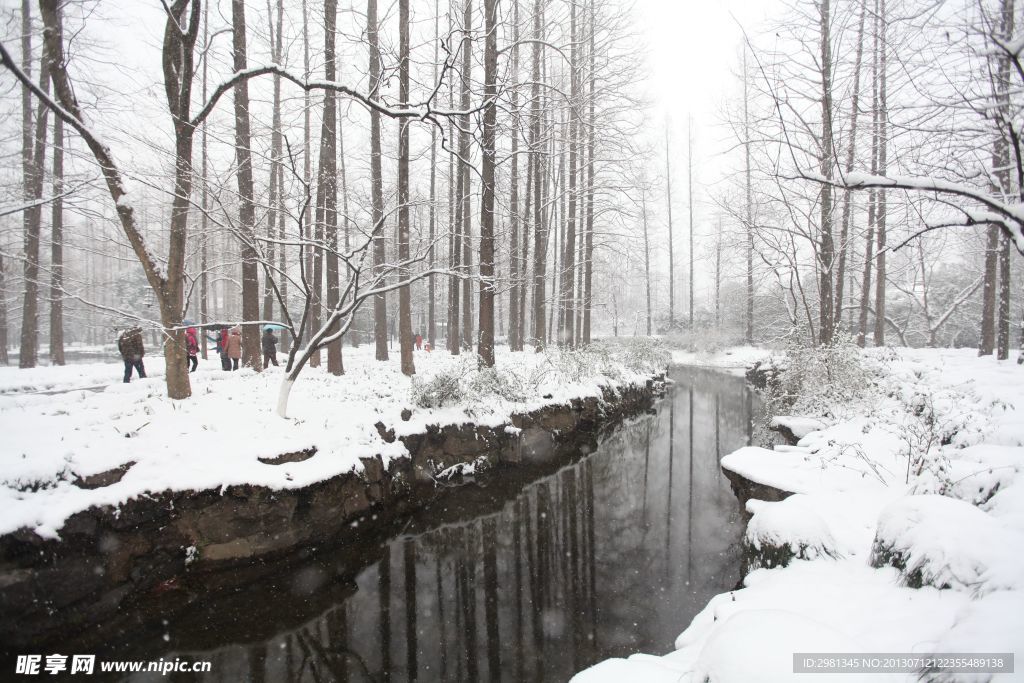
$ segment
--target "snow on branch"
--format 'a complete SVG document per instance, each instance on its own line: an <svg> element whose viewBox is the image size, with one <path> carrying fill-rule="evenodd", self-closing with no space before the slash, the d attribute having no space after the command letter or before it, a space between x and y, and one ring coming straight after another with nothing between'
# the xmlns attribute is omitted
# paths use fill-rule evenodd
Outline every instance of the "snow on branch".
<svg viewBox="0 0 1024 683"><path fill-rule="evenodd" d="M264 75L276 75L306 91L319 90L331 90L345 95L359 102L367 108L393 119L416 119L432 122L440 126L438 119L475 114L490 105L490 100L486 99L477 106L466 110L443 110L434 108L429 101L416 105L404 107L391 107L340 82L318 79L305 79L292 73L278 64L272 64L253 67L235 72L231 76L216 87L208 100L188 124L194 128L199 126L211 113L222 96L240 82Z"/></svg>
<svg viewBox="0 0 1024 683"><path fill-rule="evenodd" d="M957 204L956 208L965 215L964 225L976 225L995 224L1000 226L1010 237L1019 253L1024 254L1024 206L1019 202L1004 201L973 186L932 177L905 176L901 175L884 176L861 173L850 173L839 179L827 178L821 174L801 171L800 178L848 190L857 190L877 188L899 189L918 192L930 192L948 197L956 197L980 204L985 210Z"/></svg>
<svg viewBox="0 0 1024 683"><path fill-rule="evenodd" d="M128 199L122 176L110 149L84 122L64 65L63 47L58 32L52 29L57 19L42 5L44 22L49 28L44 34L45 47L50 66L50 73L54 88L56 100L38 86L15 62L4 44L0 41L0 64L14 75L16 79L58 117L75 129L85 142L99 165L116 208L123 229L143 267L147 279L154 289L159 289L165 281L156 260L149 252L143 238L136 225L133 208Z"/></svg>

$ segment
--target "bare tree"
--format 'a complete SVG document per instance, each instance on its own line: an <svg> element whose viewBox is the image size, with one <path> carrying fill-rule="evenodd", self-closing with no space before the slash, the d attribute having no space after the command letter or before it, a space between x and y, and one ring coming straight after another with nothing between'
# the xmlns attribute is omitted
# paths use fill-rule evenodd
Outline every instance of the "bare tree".
<svg viewBox="0 0 1024 683"><path fill-rule="evenodd" d="M887 270L886 266L887 248L887 217L886 190L880 187L876 194L876 241L875 314L875 325L873 339L875 346L882 346L885 342L886 297ZM886 0L879 0L879 10L876 17L879 39L878 127L876 133L878 140L878 172L883 175L887 174L888 166L888 144L887 135L888 111L887 100L888 96L887 79L887 33Z"/></svg>
<svg viewBox="0 0 1024 683"><path fill-rule="evenodd" d="M244 323L242 330L242 364L259 372L262 367L260 349L260 327L249 322L259 320L260 308L259 267L252 237L255 232L255 207L252 163L248 83L248 79L238 79L233 86L234 104L236 176L239 195L239 218L241 231L250 239L243 239L241 245L242 267L242 315ZM244 0L232 0L232 31L233 65L236 74L247 70L246 24ZM188 161L191 166L191 148ZM184 208L186 220L188 207Z"/></svg>
<svg viewBox="0 0 1024 683"><path fill-rule="evenodd" d="M437 128L431 126L430 169L428 235L429 246L428 261L428 267L432 269L436 266L434 246L436 230L437 208L436 176L437 156ZM436 279L431 275L428 279L428 303L427 344L432 351L436 346ZM440 40L439 27L440 14L439 1L435 0L433 80L437 83L438 73L439 49Z"/></svg>
<svg viewBox="0 0 1024 683"><path fill-rule="evenodd" d="M49 110L42 102L37 108L37 113L31 128L33 139L27 171L24 175L25 200L29 207L23 213L24 235L24 251L23 272L24 288L19 357L19 368L34 368L38 361L38 328L40 241L42 206L40 202L43 191L47 129L47 117ZM45 48L40 63L39 88L48 97L50 86L50 53ZM53 18L58 33L60 19L59 10L55 6ZM31 45L23 37L23 51ZM27 16L27 6L23 6L23 16ZM29 51L28 60L32 59Z"/></svg>
<svg viewBox="0 0 1024 683"><path fill-rule="evenodd" d="M65 365L64 344L63 295L64 283L63 229L64 138L63 121L58 117L54 117L53 132L54 140L52 176L53 199L51 207L51 240L49 332L49 356L51 365Z"/></svg>
<svg viewBox="0 0 1024 683"><path fill-rule="evenodd" d="M467 274L471 273L473 254L471 235L472 230L471 211L471 177L470 152L471 132L469 128L469 115L461 120L461 129L460 154L462 178L462 225L461 230L462 258L462 268ZM469 39L472 35L473 17L472 0L465 0L464 4L463 29L467 38L463 44L464 53L463 70L462 109L468 111L470 107L471 95L472 62L471 53L473 42ZM461 306L462 320L461 347L470 350L473 346L472 279L462 280L461 290L462 296Z"/></svg>
<svg viewBox="0 0 1024 683"><path fill-rule="evenodd" d="M595 156L596 148L596 118L595 113L596 91L596 58L595 49L596 13L594 0L589 1L589 14L588 85L587 148L586 215L584 257L583 292L583 321L582 344L590 344L591 336L592 283L593 274L595 178L596 168Z"/></svg>
<svg viewBox="0 0 1024 683"><path fill-rule="evenodd" d="M753 266L754 244L754 229L751 154L752 135L749 110L750 99L749 88L750 75L747 66L747 60L748 48L744 45L743 60L743 127L745 208L746 258L746 313L745 340L747 344L753 344L754 314L754 277Z"/></svg>
<svg viewBox="0 0 1024 683"><path fill-rule="evenodd" d="M407 261L409 257L410 225L409 206L409 122L403 119L399 124L398 159L398 261ZM406 375L415 375L411 319L411 302L409 285L398 289L399 303L399 334L401 365L401 371ZM403 104L407 104L409 100L409 0L399 0L399 79L400 99ZM400 272L399 277L404 280L408 279L407 273Z"/></svg>
<svg viewBox="0 0 1024 683"><path fill-rule="evenodd" d="M522 350L523 344L520 309L525 303L522 272L525 266L521 252L520 225L519 171L518 139L520 134L519 125L518 81L519 59L519 0L513 0L513 21L511 81L510 91L513 120L510 130L510 180L509 214L510 232L509 267L509 326L508 341L510 349L514 351ZM530 200L527 196L527 207Z"/></svg>
<svg viewBox="0 0 1024 683"><path fill-rule="evenodd" d="M856 154L857 133L860 110L861 69L863 57L864 33L868 9L867 0L862 0L856 41L854 71L853 76L854 80L851 99L850 116L850 126L845 169L846 174L853 173ZM843 198L843 206L839 242L839 251L835 282L835 302L834 306L835 326L837 330L841 324L844 307L843 303L847 258L850 247L852 208L852 192L845 192Z"/></svg>
<svg viewBox="0 0 1024 683"><path fill-rule="evenodd" d="M531 83L531 105L529 145L533 171L533 182L534 200L533 205L534 249L533 272L533 327L532 334L536 350L543 349L547 334L545 322L546 318L545 306L546 272L548 236L547 226L543 216L544 210L542 182L543 174L542 170L540 82L541 78L541 43L543 39L542 24L542 0L534 0L534 11Z"/></svg>
<svg viewBox="0 0 1024 683"><path fill-rule="evenodd" d="M495 259L494 238L495 146L497 107L497 0L484 0L485 28L484 73L484 92L485 102L483 111L481 192L480 247L479 267L481 280L479 298L479 331L478 354L484 367L493 367L495 363L494 351Z"/></svg>
<svg viewBox="0 0 1024 683"><path fill-rule="evenodd" d="M191 154L193 132L210 110L193 118L189 112L193 71L193 51L199 28L200 8L197 2L180 0L168 6L163 55L165 90L175 133L175 189L172 201L169 240L169 254L165 269L160 267L150 251L136 221L135 210L110 147L94 134L85 123L68 74L69 63L64 53L57 0L41 0L45 62L50 65L55 99L34 83L14 62L4 46L0 45L0 62L49 109L75 130L84 141L100 167L110 195L116 207L120 224L157 298L165 337L166 382L169 398L188 398L191 392L185 363L184 332L180 325L184 306L184 263L188 208L192 182Z"/></svg>
<svg viewBox="0 0 1024 683"><path fill-rule="evenodd" d="M692 119L688 119L687 164L688 198L689 236L688 256L689 260L689 296L688 325L692 332L694 324L694 270L694 208L693 185L693 144Z"/></svg>
<svg viewBox="0 0 1024 683"><path fill-rule="evenodd" d="M569 111L567 197L568 205L562 256L560 296L561 312L558 341L561 346L571 346L575 344L574 329L574 285L577 227L577 187L578 137L580 133L580 124L578 112L580 87L578 53L578 24L576 3L570 3L570 102Z"/></svg>
<svg viewBox="0 0 1024 683"><path fill-rule="evenodd" d="M371 147L371 177L372 221L375 227L383 221L384 211L380 132L380 113L372 108L370 113L371 121L370 141ZM369 48L369 69L368 73L370 98L374 101L378 100L381 77L381 59L379 47L377 0L367 0L367 32ZM386 299L386 291L382 291L374 296L374 322L375 356L378 361L388 361L388 341ZM384 271L385 253L385 245L383 229L374 231L373 262L378 276Z"/></svg>

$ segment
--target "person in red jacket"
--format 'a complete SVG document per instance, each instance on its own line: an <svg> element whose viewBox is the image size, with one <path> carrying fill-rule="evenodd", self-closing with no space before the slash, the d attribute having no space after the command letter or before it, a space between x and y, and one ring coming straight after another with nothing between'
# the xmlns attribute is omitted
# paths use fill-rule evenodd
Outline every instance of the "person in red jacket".
<svg viewBox="0 0 1024 683"><path fill-rule="evenodd" d="M229 335L227 328L219 330L217 345L220 358L221 359L222 369L226 371L231 370L231 361L227 350Z"/></svg>
<svg viewBox="0 0 1024 683"><path fill-rule="evenodd" d="M188 363L190 367L189 373L196 371L198 364L198 359L197 357L199 349L196 329L191 327L186 330L186 347Z"/></svg>

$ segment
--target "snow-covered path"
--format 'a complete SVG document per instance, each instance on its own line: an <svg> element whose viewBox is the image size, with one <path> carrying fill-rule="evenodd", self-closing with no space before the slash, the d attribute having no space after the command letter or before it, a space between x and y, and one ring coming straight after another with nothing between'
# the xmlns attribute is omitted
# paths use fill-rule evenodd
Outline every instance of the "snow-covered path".
<svg viewBox="0 0 1024 683"><path fill-rule="evenodd" d="M0 534L25 527L52 538L70 515L94 505L116 505L134 497L164 490L199 490L242 484L294 489L360 468L362 457L404 458L407 453L400 440L384 441L374 424L382 422L400 435L424 432L427 426L472 422L496 427L507 422L512 414L588 396L601 396L603 388L645 382L652 372L612 359L612 355L498 351L496 372L478 372L475 356L453 357L446 353L416 352L417 379L401 375L397 357L383 364L373 360L373 347L345 348L345 376L333 377L322 368L307 368L296 384L287 420L273 412L284 369L275 366L265 373L221 371L217 360L204 361L192 378L192 398L181 402L166 399L161 357L146 357L147 379L121 384L122 364L114 362L30 369L0 368L0 509ZM456 380L462 398L438 408L418 408L412 397L414 382L425 383L442 375ZM128 469L119 482L96 488L81 488L75 481L117 468ZM314 457L274 467L259 460L314 447Z"/></svg>

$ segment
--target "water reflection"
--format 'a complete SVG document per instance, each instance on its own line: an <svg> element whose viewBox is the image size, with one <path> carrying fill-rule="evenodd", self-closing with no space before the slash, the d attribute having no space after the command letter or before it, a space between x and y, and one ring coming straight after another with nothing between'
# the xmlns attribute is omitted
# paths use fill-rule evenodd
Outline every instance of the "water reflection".
<svg viewBox="0 0 1024 683"><path fill-rule="evenodd" d="M164 639L135 647L152 658L212 659L212 672L203 677L188 673L188 681L391 681L562 680L599 659L640 651L663 652L713 594L732 588L738 579L739 508L718 465L719 456L750 441L755 401L739 379L699 371L675 373L677 383L653 414L629 423L604 442L594 454L530 484L490 483L486 489L453 492L452 499L422 513L399 538L367 550L341 550L278 582L256 586L215 616L197 614L166 625ZM352 564L373 561L354 573Z"/></svg>

